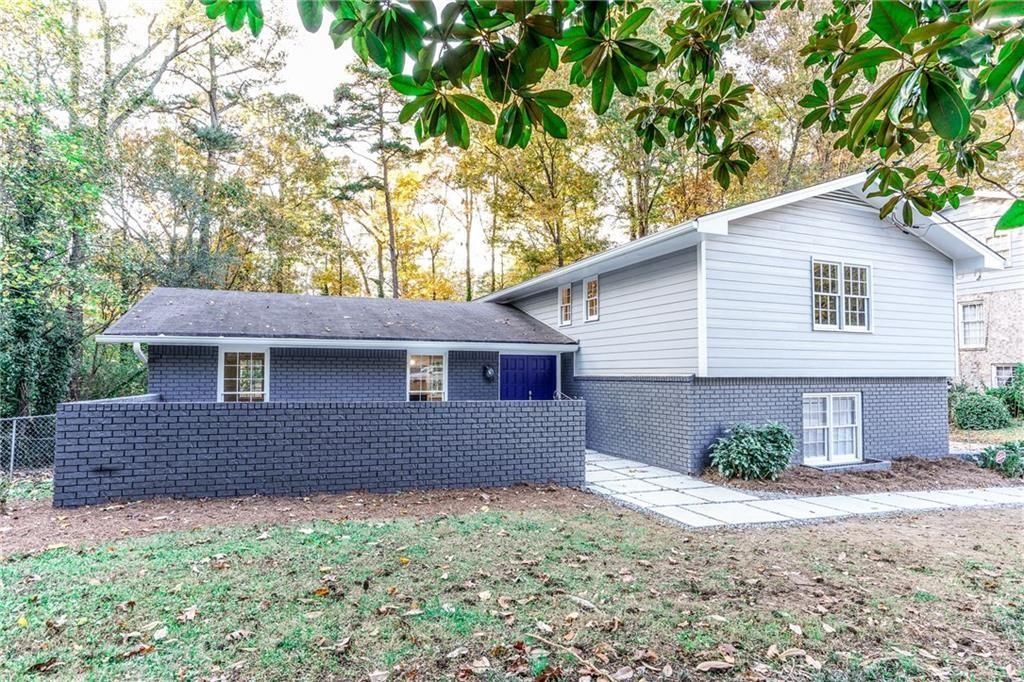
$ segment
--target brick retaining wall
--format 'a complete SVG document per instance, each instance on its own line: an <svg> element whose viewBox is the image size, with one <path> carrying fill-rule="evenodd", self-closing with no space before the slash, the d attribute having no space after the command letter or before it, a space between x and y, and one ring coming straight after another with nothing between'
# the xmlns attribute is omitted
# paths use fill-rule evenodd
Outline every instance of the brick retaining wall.
<svg viewBox="0 0 1024 682"><path fill-rule="evenodd" d="M505 486L523 482L546 483L582 487L584 476L585 404L579 401L402 403L398 402L339 402L247 404L112 401L95 403L69 403L58 406L55 462L54 505L60 507L167 496L190 498L270 494L300 494L362 490L378 492L439 487Z"/></svg>

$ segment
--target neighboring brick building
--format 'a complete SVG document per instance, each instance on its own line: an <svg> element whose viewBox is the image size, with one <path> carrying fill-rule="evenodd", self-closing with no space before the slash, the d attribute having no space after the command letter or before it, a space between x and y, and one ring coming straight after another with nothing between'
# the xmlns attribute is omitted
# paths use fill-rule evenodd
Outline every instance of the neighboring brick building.
<svg viewBox="0 0 1024 682"><path fill-rule="evenodd" d="M1024 363L1024 229L996 231L995 224L1013 200L998 193L981 192L954 211L948 211L947 215L975 238L1003 256L1007 266L1001 270L962 274L957 278L958 380L974 387L991 387L1005 383L1012 374L1015 365Z"/></svg>

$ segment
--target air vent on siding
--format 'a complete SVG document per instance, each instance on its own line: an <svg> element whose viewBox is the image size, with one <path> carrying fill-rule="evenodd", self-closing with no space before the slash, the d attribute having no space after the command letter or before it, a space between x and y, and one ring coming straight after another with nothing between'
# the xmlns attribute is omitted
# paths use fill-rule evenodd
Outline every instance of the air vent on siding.
<svg viewBox="0 0 1024 682"><path fill-rule="evenodd" d="M836 190L820 195L818 198L824 199L841 203L848 205L855 206L862 209L872 207L861 199L848 192L847 190Z"/></svg>

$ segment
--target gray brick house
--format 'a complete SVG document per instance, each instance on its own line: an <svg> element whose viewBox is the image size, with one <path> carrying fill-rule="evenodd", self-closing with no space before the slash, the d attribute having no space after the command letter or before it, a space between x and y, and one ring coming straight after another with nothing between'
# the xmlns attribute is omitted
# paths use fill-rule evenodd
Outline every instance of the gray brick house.
<svg viewBox="0 0 1024 682"><path fill-rule="evenodd" d="M795 461L824 466L912 455L947 455L945 392L956 366L954 275L1001 269L1003 258L941 216L916 216L913 226L878 219L878 200L864 192L861 174L709 215L612 249L469 303L349 298L156 288L97 339L147 348L150 395L125 400L66 404L59 408L55 484L55 505L160 495L218 495L507 484L525 480L583 484L583 446L688 473L702 469L712 440L738 422L780 421L790 426L800 445Z"/></svg>

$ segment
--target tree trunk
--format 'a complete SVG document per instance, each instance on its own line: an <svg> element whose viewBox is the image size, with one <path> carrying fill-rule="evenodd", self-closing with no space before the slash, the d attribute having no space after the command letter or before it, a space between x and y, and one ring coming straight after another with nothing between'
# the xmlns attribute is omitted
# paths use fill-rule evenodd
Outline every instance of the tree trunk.
<svg viewBox="0 0 1024 682"><path fill-rule="evenodd" d="M385 116L383 95L378 100L378 140L381 152L381 167L386 217L388 225L388 238L389 258L391 271L392 297L398 299L400 295L397 243L395 220L393 213L389 173L389 161L385 144Z"/></svg>
<svg viewBox="0 0 1024 682"><path fill-rule="evenodd" d="M383 252L384 246L382 242L378 241L377 244L377 269L378 273L377 282L378 298L385 298L384 284L385 274L384 276Z"/></svg>
<svg viewBox="0 0 1024 682"><path fill-rule="evenodd" d="M465 275L466 301L472 301L473 297L471 261L471 241L473 222L474 198L472 189L467 189L466 197L464 202L465 214L465 232L466 236L465 251Z"/></svg>
<svg viewBox="0 0 1024 682"><path fill-rule="evenodd" d="M495 263L497 239L497 220L495 207L497 202L497 176L492 176L491 229L490 240L490 291L493 293L496 289L496 276Z"/></svg>

